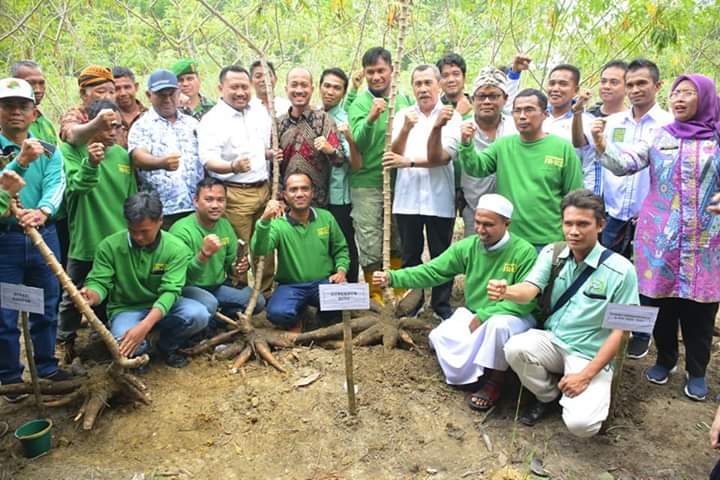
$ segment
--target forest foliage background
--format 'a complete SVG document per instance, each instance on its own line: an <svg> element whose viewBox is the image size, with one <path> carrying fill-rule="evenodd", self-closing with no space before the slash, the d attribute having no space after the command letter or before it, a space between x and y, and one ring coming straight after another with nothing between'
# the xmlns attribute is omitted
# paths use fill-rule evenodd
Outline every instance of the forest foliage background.
<svg viewBox="0 0 720 480"><path fill-rule="evenodd" d="M654 2L647 0L486 0L413 0L405 56L402 61L404 91L409 89L407 70L417 63L434 63L443 53L454 51L464 56L468 63L468 85L482 66L509 64L516 52L528 53L533 60L530 72L523 77L523 86L542 85L554 63L571 62L582 68L584 86L595 87L599 69L609 59L645 56L657 62L666 81L683 72L700 72L717 79L720 74L720 1L680 0ZM216 98L217 73L224 64L239 63L248 66L257 56L197 0L0 0L0 72L8 76L10 63L19 59L33 59L43 66L49 84L42 110L54 120L68 107L78 102L77 74L86 64L121 65L133 68L142 84L152 69L170 66L177 58L189 56L199 61L204 93ZM359 66L364 49L380 44L394 52L398 6L391 1L350 0L206 0L264 51L278 68L280 88L284 83L284 75L291 66L303 64L317 75L326 67L338 66L348 71Z"/></svg>

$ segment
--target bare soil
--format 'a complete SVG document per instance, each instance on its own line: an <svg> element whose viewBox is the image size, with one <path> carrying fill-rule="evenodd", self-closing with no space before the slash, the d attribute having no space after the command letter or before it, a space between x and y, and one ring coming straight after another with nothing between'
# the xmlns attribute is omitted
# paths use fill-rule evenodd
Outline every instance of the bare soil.
<svg viewBox="0 0 720 480"><path fill-rule="evenodd" d="M705 479L719 455L709 449L708 432L717 402L692 402L683 396L684 375L676 374L666 386L651 385L641 375L654 359L654 351L644 359L626 361L617 417L608 433L586 440L574 438L566 431L558 413L532 429L513 422L519 390L511 384L504 393L502 404L487 416L472 411L464 404L464 392L446 385L423 333L414 336L421 351L397 350L385 352L381 346L353 350L359 412L356 418L349 415L344 387L344 360L342 352L307 346L275 353L289 373L284 375L253 360L238 374L229 373L230 362L214 361L210 355L195 357L187 368L176 370L155 362L145 378L154 402L149 406L114 404L107 408L91 432L82 431L73 420L77 408L56 408L49 413L55 424L53 448L49 454L34 460L23 459L12 431L35 415L31 397L16 405L0 401L0 422L6 422L11 430L0 438L0 480L18 479L296 479L301 480L378 479L485 479L507 464L524 473L533 457L540 458L553 479ZM89 341L87 331L82 331L82 355L86 363L103 359L102 345ZM717 383L719 357L715 348L708 376L714 395L720 392ZM318 372L320 378L302 388L293 384Z"/></svg>

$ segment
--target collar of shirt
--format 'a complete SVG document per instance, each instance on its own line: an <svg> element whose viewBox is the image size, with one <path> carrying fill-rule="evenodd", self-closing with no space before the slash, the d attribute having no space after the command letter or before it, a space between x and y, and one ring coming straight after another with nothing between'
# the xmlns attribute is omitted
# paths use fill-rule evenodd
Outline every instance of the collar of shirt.
<svg viewBox="0 0 720 480"><path fill-rule="evenodd" d="M289 211L285 213L285 218L288 223L293 226L302 225L302 223L296 220L289 215ZM312 206L311 206L309 215L308 224L314 222L317 217L315 210Z"/></svg>
<svg viewBox="0 0 720 480"><path fill-rule="evenodd" d="M506 231L502 238L497 242L493 245L489 247L485 247L485 251L490 252L496 251L501 249L510 242L510 235L508 231Z"/></svg>
<svg viewBox="0 0 720 480"><path fill-rule="evenodd" d="M302 112L300 117L296 117L292 115L292 105L288 110L287 114L289 119L291 123L296 124L303 118L307 123L311 123L313 118L315 114L315 111L309 104Z"/></svg>
<svg viewBox="0 0 720 480"><path fill-rule="evenodd" d="M552 106L548 105L548 117L546 117L552 121L558 121L571 118L573 117L573 112L571 107L566 113L559 117L555 117L553 114L553 110Z"/></svg>
<svg viewBox="0 0 720 480"><path fill-rule="evenodd" d="M149 108L145 115L148 115L150 120L154 122L157 121L161 121L173 125L179 123L185 123L188 119L192 117L183 113L177 108L177 116L175 122L171 122L158 114L154 107L153 108Z"/></svg>
<svg viewBox="0 0 720 480"><path fill-rule="evenodd" d="M421 110L417 102L413 105L413 107L418 114L424 116L429 119L434 118L445 105L438 98L438 100L430 114L426 115Z"/></svg>
<svg viewBox="0 0 720 480"><path fill-rule="evenodd" d="M152 252L159 246L161 239L162 234L162 230L160 230L154 241L150 244L146 246L141 246L136 243L132 238L128 231L128 243L131 248L148 252Z"/></svg>
<svg viewBox="0 0 720 480"><path fill-rule="evenodd" d="M641 117L639 121L636 122L634 116L632 108L620 113L622 116L622 123L630 123L634 125L640 124L650 120L654 123L660 124L663 123L662 117L668 113L664 110L656 103L652 108Z"/></svg>
<svg viewBox="0 0 720 480"><path fill-rule="evenodd" d="M335 120L336 124L342 123L347 121L347 113L342 107L342 101L326 112Z"/></svg>
<svg viewBox="0 0 720 480"><path fill-rule="evenodd" d="M597 241L592 250L588 254L582 262L591 267L597 269L600 256L602 252L605 248ZM571 254L569 246L566 246L564 250L559 254L559 258L568 258ZM575 262L574 256L572 258Z"/></svg>
<svg viewBox="0 0 720 480"><path fill-rule="evenodd" d="M236 117L238 118L242 118L247 115L251 111L258 107L253 105L250 101L247 105L243 110L238 110L230 105L221 97L216 104L216 108L219 108L223 114Z"/></svg>

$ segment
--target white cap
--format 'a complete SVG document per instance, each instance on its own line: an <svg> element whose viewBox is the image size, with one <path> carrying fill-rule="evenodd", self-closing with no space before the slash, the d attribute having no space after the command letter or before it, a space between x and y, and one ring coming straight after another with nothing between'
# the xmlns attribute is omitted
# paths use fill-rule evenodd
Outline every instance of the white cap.
<svg viewBox="0 0 720 480"><path fill-rule="evenodd" d="M509 219L511 218L513 210L513 206L511 202L501 195L492 193L493 194L486 194L480 197L476 209L482 209L491 211Z"/></svg>
<svg viewBox="0 0 720 480"><path fill-rule="evenodd" d="M35 102L34 92L30 84L24 80L16 78L7 78L0 80L0 99L15 98L23 98Z"/></svg>

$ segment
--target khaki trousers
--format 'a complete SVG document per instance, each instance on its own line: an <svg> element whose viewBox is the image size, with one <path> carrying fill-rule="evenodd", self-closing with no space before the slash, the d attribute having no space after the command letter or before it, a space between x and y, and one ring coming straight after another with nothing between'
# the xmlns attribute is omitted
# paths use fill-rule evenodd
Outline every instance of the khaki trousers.
<svg viewBox="0 0 720 480"><path fill-rule="evenodd" d="M257 187L243 188L227 185L227 200L225 216L232 225L237 236L246 242L246 252L250 246L250 241L254 232L256 222L261 216L270 197L269 184L265 184ZM262 277L261 292L267 296L272 288L274 273L274 254L265 256L264 269ZM232 278L244 284L248 283L247 275L243 274Z"/></svg>
<svg viewBox="0 0 720 480"><path fill-rule="evenodd" d="M557 386L560 379L564 374L579 373L591 361L575 354L569 353L552 342L553 334L548 331L532 329L511 337L504 346L506 359L525 387L535 395L540 402L551 402L561 393ZM612 377L612 370L606 367L593 378L585 391L573 398L563 395L559 403L563 408L562 418L570 432L579 437L591 437L600 431L603 421L607 418L610 404Z"/></svg>

